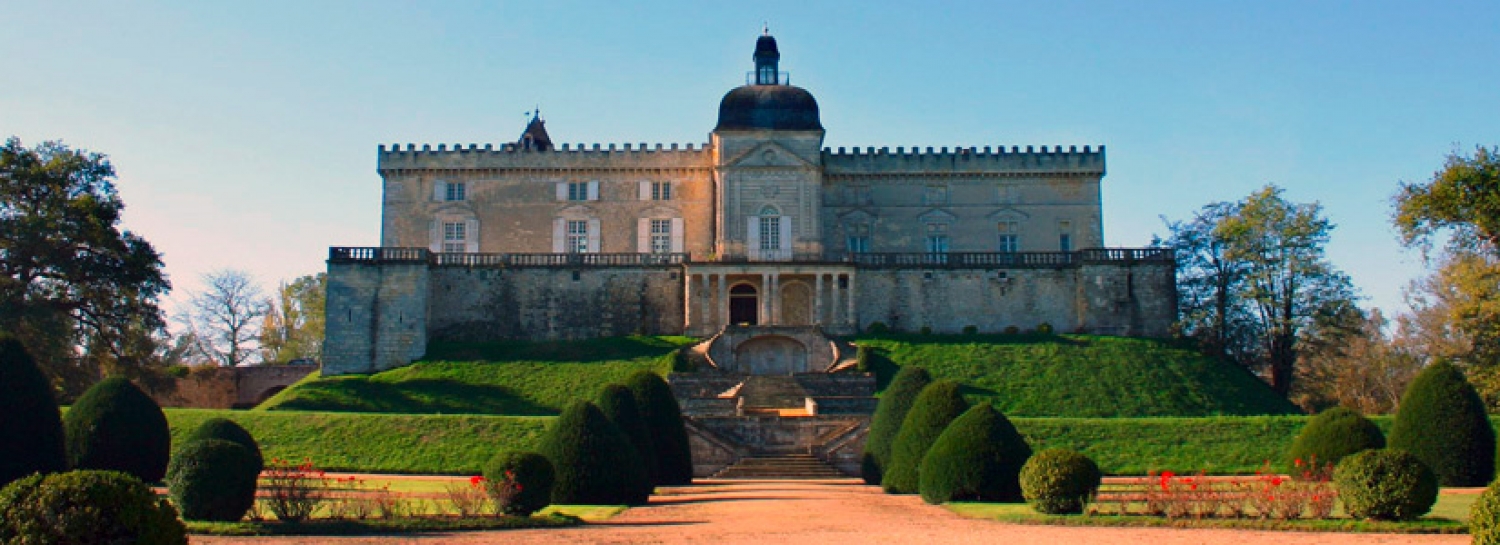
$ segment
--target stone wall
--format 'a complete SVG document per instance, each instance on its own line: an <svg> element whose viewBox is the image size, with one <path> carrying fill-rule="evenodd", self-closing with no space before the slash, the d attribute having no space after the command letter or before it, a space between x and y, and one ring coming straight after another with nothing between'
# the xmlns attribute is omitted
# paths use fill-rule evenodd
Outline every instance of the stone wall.
<svg viewBox="0 0 1500 545"><path fill-rule="evenodd" d="M232 408L251 408L318 369L317 365L261 365L263 366L194 368L187 376L173 380L166 388L151 392L152 397L163 407L175 407L227 409Z"/></svg>
<svg viewBox="0 0 1500 545"><path fill-rule="evenodd" d="M643 334L681 334L683 325L683 298L680 266L580 268L542 267L530 268L434 267L431 273L429 330L433 339L474 341L504 339L549 340L576 339Z"/></svg>
<svg viewBox="0 0 1500 545"><path fill-rule="evenodd" d="M325 375L356 373L371 373L406 365L425 354L428 332L429 269L425 259L421 261L385 261L351 262L329 261L323 370Z"/></svg>

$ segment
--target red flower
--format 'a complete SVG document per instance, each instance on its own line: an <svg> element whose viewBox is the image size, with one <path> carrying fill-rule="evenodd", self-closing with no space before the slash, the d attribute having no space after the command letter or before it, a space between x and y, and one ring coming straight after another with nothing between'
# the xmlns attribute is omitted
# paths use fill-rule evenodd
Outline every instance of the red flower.
<svg viewBox="0 0 1500 545"><path fill-rule="evenodd" d="M475 475L477 476L471 476L469 480L471 486L476 488L482 485L485 479L481 476Z"/></svg>
<svg viewBox="0 0 1500 545"><path fill-rule="evenodd" d="M1294 463L1296 467L1301 467L1305 464L1301 458L1296 458L1298 459L1295 459Z"/></svg>
<svg viewBox="0 0 1500 545"><path fill-rule="evenodd" d="M1160 477L1162 479L1160 484L1163 491L1169 491L1169 481L1176 475L1171 471L1163 471Z"/></svg>

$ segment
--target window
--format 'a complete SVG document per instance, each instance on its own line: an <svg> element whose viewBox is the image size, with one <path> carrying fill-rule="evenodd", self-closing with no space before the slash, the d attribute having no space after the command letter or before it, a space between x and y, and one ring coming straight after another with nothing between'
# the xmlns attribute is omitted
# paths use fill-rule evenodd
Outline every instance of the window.
<svg viewBox="0 0 1500 545"><path fill-rule="evenodd" d="M567 185L567 200L572 201L584 201L589 200L588 189L588 182L569 182Z"/></svg>
<svg viewBox="0 0 1500 545"><path fill-rule="evenodd" d="M1059 221L1059 250L1065 252L1071 252L1073 249L1071 239L1071 221Z"/></svg>
<svg viewBox="0 0 1500 545"><path fill-rule="evenodd" d="M588 221L570 220L566 222L566 234L565 251L568 253L588 253L589 250Z"/></svg>
<svg viewBox="0 0 1500 545"><path fill-rule="evenodd" d="M947 185L927 185L924 191L923 198L923 204L928 206L947 205L949 195Z"/></svg>
<svg viewBox="0 0 1500 545"><path fill-rule="evenodd" d="M846 233L847 251L850 253L865 253L869 251L869 238L870 228L868 224L853 224L846 226Z"/></svg>
<svg viewBox="0 0 1500 545"><path fill-rule="evenodd" d="M1006 253L1014 253L1019 251L1019 223L1015 221L1003 221L998 224L999 238L998 251Z"/></svg>
<svg viewBox="0 0 1500 545"><path fill-rule="evenodd" d="M651 182L651 200L656 201L666 201L672 199L672 186L671 182Z"/></svg>
<svg viewBox="0 0 1500 545"><path fill-rule="evenodd" d="M462 253L466 252L467 240L467 227L465 222L445 222L443 225L443 235L442 252L447 253Z"/></svg>
<svg viewBox="0 0 1500 545"><path fill-rule="evenodd" d="M466 199L466 184L461 182L447 182L444 196L446 201L462 201Z"/></svg>
<svg viewBox="0 0 1500 545"><path fill-rule="evenodd" d="M779 250L781 247L781 235L779 211L772 207L768 206L761 211L761 216L759 224L759 250Z"/></svg>
<svg viewBox="0 0 1500 545"><path fill-rule="evenodd" d="M946 224L927 224L926 251L932 254L942 254L949 252L949 241Z"/></svg>
<svg viewBox="0 0 1500 545"><path fill-rule="evenodd" d="M673 222L669 219L652 219L650 222L650 249L651 253L659 254L670 253L672 249L672 231L671 226Z"/></svg>

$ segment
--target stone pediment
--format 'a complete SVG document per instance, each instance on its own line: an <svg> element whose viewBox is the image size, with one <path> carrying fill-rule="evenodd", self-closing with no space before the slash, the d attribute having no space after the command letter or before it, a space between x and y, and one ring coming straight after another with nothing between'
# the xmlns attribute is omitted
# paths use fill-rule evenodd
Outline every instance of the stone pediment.
<svg viewBox="0 0 1500 545"><path fill-rule="evenodd" d="M841 223L849 224L850 223L867 223L873 221L877 216L873 213L864 209L854 209L841 212L837 215Z"/></svg>
<svg viewBox="0 0 1500 545"><path fill-rule="evenodd" d="M957 220L957 216L943 209L932 209L923 213L918 216L919 221L923 223L951 223Z"/></svg>
<svg viewBox="0 0 1500 545"><path fill-rule="evenodd" d="M792 152L786 148L774 142L763 142L725 163L726 167L743 168L747 167L776 168L812 168L817 166Z"/></svg>
<svg viewBox="0 0 1500 545"><path fill-rule="evenodd" d="M1025 220L1030 218L1030 214L1011 206L1005 206L987 215L987 218L999 220L1001 219L1018 221Z"/></svg>

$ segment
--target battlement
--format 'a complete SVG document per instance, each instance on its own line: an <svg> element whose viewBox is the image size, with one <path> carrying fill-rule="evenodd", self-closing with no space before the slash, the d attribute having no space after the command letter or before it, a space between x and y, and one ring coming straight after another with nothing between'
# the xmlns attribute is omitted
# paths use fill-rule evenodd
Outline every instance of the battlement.
<svg viewBox="0 0 1500 545"><path fill-rule="evenodd" d="M515 143L454 145L408 144L380 144L378 148L378 166L380 170L423 169L548 168L692 168L709 165L711 146L707 143L668 144L626 143L561 144L547 151Z"/></svg>
<svg viewBox="0 0 1500 545"><path fill-rule="evenodd" d="M894 151L889 147L823 148L822 159L828 175L879 173L885 174L908 172L929 174L935 172L976 172L1049 171L1103 175L1105 170L1105 146L1075 146L1033 146L999 146L940 148L896 147Z"/></svg>
<svg viewBox="0 0 1500 545"><path fill-rule="evenodd" d="M710 143L695 144L691 143L682 144L676 143L665 144L656 142L652 148L646 143L633 144L625 143L619 145L612 143L604 144L598 143L588 144L580 143L572 145L565 143L550 150L543 150L515 143L501 143L497 148L495 144L486 143L481 148L479 144L471 143L466 147L462 144L453 144L451 149L445 144L437 144L435 150L432 144L424 144L418 149L417 144L407 143L402 150L402 144L391 144L389 148L384 144L378 145L380 154L433 154L456 153L534 153L538 154L561 153L621 153L625 152L646 153L704 153L710 150Z"/></svg>

